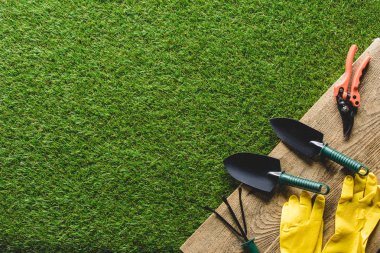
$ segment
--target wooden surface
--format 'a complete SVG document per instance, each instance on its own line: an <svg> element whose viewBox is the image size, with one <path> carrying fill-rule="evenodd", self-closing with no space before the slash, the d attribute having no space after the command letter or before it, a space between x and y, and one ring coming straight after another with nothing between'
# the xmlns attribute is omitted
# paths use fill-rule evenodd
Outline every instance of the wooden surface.
<svg viewBox="0 0 380 253"><path fill-rule="evenodd" d="M355 118L354 128L349 141L343 139L341 118L332 97L333 91L331 87L304 116L301 121L319 130L324 133L324 139L332 147L367 165L375 174L380 182L380 57L380 37L372 43L354 64L354 71L359 64L365 54L371 55L372 59L359 89L361 96L361 105ZM256 237L255 241L259 248L261 253L270 253L279 252L279 229L282 205L292 193L299 195L300 191L294 188L286 187L282 192L278 191L271 196L246 188L243 192L243 202L245 206L249 236L251 238ZM333 188L326 198L326 206L324 216L325 226L323 246L334 232L334 223L336 207L340 196L342 184L346 172L338 165L330 161L307 161L296 155L280 142L269 155L281 160L281 165L284 170L292 174L327 183ZM242 252L241 242L212 214L180 248L184 253L206 252ZM376 253L380 246L380 227L379 224L372 234L367 246L367 253ZM229 197L232 207L238 211L238 193L236 189ZM227 209L223 203L217 210L225 217L229 217Z"/></svg>

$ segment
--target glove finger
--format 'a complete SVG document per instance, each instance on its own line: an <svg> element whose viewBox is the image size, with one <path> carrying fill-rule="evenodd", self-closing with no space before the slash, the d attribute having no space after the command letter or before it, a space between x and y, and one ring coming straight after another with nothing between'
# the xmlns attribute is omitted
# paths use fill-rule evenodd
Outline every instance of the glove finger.
<svg viewBox="0 0 380 253"><path fill-rule="evenodd" d="M289 202L289 207L290 209L294 208L298 208L299 204L299 201L297 196L295 195L291 195L288 202Z"/></svg>
<svg viewBox="0 0 380 253"><path fill-rule="evenodd" d="M356 174L354 180L354 192L353 192L355 197L359 198L359 199L363 197L366 184L367 178L367 176L361 176L358 174Z"/></svg>
<svg viewBox="0 0 380 253"><path fill-rule="evenodd" d="M342 190L341 197L339 201L339 203L341 203L352 199L353 198L354 188L354 181L352 177L352 176L347 175L345 178L343 184Z"/></svg>
<svg viewBox="0 0 380 253"><path fill-rule="evenodd" d="M290 222L289 215L290 214L289 209L289 202L286 202L283 206L282 210L281 219L281 226L286 224Z"/></svg>
<svg viewBox="0 0 380 253"><path fill-rule="evenodd" d="M322 250L323 234L323 222L322 220L319 232L318 239L315 249L313 252L314 253L320 253Z"/></svg>
<svg viewBox="0 0 380 253"><path fill-rule="evenodd" d="M317 195L317 198L316 196L315 201L311 212L310 219L313 220L322 220L323 216L324 209L325 205L325 197L322 195Z"/></svg>
<svg viewBox="0 0 380 253"><path fill-rule="evenodd" d="M370 193L377 190L377 179L375 175L372 172L368 174L367 179L365 190L364 196L365 195L366 197L367 193Z"/></svg>
<svg viewBox="0 0 380 253"><path fill-rule="evenodd" d="M289 222L293 223L293 224L301 222L300 221L300 216L299 201L297 196L295 195L290 196L288 203L289 202L288 208L289 212Z"/></svg>
<svg viewBox="0 0 380 253"><path fill-rule="evenodd" d="M309 193L303 190L300 196L300 219L303 220L307 220L310 218L311 208L312 210L311 201L311 197Z"/></svg>
<svg viewBox="0 0 380 253"><path fill-rule="evenodd" d="M377 188L376 196L375 196L373 201L375 204L376 202L379 208L380 206L380 185L378 185Z"/></svg>
<svg viewBox="0 0 380 253"><path fill-rule="evenodd" d="M367 222L365 222L364 226L361 233L364 240L368 239L371 233L372 233L380 219L380 185L377 185L375 195L372 200L373 204L372 206L366 215L366 218ZM368 180L373 182L373 179L368 179ZM364 198L369 198L367 197L371 195L369 194ZM366 202L369 204L371 203Z"/></svg>
<svg viewBox="0 0 380 253"><path fill-rule="evenodd" d="M377 188L378 188L377 184L377 180L376 176L372 173L369 173L368 177L367 175L366 187L365 185L364 197L359 201L365 203L370 204L374 198L377 192Z"/></svg>

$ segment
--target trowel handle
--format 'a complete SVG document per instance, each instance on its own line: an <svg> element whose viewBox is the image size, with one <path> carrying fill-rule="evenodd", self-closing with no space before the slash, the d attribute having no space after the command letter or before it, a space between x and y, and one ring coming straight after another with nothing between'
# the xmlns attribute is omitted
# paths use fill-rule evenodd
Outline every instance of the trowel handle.
<svg viewBox="0 0 380 253"><path fill-rule="evenodd" d="M327 145L324 145L321 150L320 153L321 155L326 157L343 166L348 169L349 169L362 176L366 176L369 172L369 170L366 166L355 160L331 148Z"/></svg>
<svg viewBox="0 0 380 253"><path fill-rule="evenodd" d="M253 239L251 240L250 240L242 244L243 249L245 253L260 253L256 245L255 244Z"/></svg>
<svg viewBox="0 0 380 253"><path fill-rule="evenodd" d="M307 179L291 175L284 172L283 171L279 177L279 182L280 184L287 185L306 190L312 192L324 195L328 194L330 190L329 186L323 183L317 182Z"/></svg>

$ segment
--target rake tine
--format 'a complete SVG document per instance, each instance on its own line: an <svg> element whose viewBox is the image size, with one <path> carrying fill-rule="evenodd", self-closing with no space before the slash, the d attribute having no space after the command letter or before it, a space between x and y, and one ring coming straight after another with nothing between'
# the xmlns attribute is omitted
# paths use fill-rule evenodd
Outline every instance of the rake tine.
<svg viewBox="0 0 380 253"><path fill-rule="evenodd" d="M239 187L239 201L241 212L243 223L245 234L247 237L247 227L246 223L245 214L242 201L242 189L243 188Z"/></svg>
<svg viewBox="0 0 380 253"><path fill-rule="evenodd" d="M240 237L244 238L244 236L240 233L228 222L216 211L211 208L207 206L203 206L205 207L201 207L206 210L214 213L218 219L224 223L224 225L225 225L234 233Z"/></svg>
<svg viewBox="0 0 380 253"><path fill-rule="evenodd" d="M244 232L244 231L239 222L237 219L236 215L235 214L225 196L223 196L222 199L225 204L226 204L233 219L241 232L241 234L242 234L245 241L248 241L248 239L245 233Z"/></svg>

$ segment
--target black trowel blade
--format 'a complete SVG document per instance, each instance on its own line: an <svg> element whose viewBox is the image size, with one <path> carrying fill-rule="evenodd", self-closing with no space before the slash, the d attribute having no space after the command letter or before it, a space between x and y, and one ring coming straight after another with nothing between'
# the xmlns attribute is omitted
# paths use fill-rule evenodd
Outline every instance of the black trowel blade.
<svg viewBox="0 0 380 253"><path fill-rule="evenodd" d="M270 120L270 124L277 135L284 143L293 149L297 152L311 158L320 153L320 148L310 143L312 141L323 142L323 134L315 129L308 126L296 120L291 119L287 118L275 118Z"/></svg>
<svg viewBox="0 0 380 253"><path fill-rule="evenodd" d="M249 153L238 153L228 157L224 160L224 164L230 175L239 181L247 185L260 190L267 192L271 192L276 185L279 177L268 175L268 172L277 172L281 171L280 162L279 160L271 157Z"/></svg>

